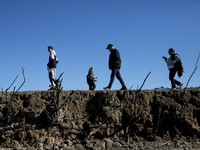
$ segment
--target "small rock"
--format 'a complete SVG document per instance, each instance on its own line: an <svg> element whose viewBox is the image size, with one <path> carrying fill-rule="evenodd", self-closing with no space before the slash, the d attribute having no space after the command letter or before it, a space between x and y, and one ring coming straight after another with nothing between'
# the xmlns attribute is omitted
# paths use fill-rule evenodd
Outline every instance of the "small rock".
<svg viewBox="0 0 200 150"><path fill-rule="evenodd" d="M113 141L112 146L116 148L119 147L119 149L122 145L118 142L114 142Z"/></svg>
<svg viewBox="0 0 200 150"><path fill-rule="evenodd" d="M72 146L73 143L69 140L65 140L67 141L63 142L69 146Z"/></svg>
<svg viewBox="0 0 200 150"><path fill-rule="evenodd" d="M94 145L94 147L100 147L104 149L106 148L105 143L106 142L97 141Z"/></svg>
<svg viewBox="0 0 200 150"><path fill-rule="evenodd" d="M37 147L40 149L41 148L43 148L43 143L39 143Z"/></svg>
<svg viewBox="0 0 200 150"><path fill-rule="evenodd" d="M103 140L105 143L107 149L111 149L112 147L113 141L111 139L105 138Z"/></svg>
<svg viewBox="0 0 200 150"><path fill-rule="evenodd" d="M75 147L76 149L81 150L85 150L85 149L82 144L76 144Z"/></svg>

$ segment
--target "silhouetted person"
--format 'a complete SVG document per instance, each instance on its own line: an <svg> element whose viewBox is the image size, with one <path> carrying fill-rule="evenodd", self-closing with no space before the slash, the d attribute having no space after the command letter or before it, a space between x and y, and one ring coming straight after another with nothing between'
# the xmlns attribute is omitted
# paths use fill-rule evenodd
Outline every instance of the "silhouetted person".
<svg viewBox="0 0 200 150"><path fill-rule="evenodd" d="M107 90L111 90L112 85L114 81L115 75L117 78L120 82L122 86L123 87L119 90L125 90L127 89L123 80L120 73L121 64L121 60L119 52L112 44L109 44L106 49L108 49L110 51L109 60L109 68L111 71L110 82L108 86L103 88L103 89Z"/></svg>
<svg viewBox="0 0 200 150"><path fill-rule="evenodd" d="M87 82L89 86L89 90L93 90L97 87L96 86L94 82L98 81L94 79L97 79L97 77L94 77L93 72L94 68L93 70L93 67L91 67L88 72L87 77Z"/></svg>
<svg viewBox="0 0 200 150"><path fill-rule="evenodd" d="M180 90L181 88L183 85L184 84L174 79L176 73L178 70L178 74L180 78L181 77L183 72L183 69L181 59L179 55L177 54L175 54L175 50L172 48L170 48L168 52L170 56L167 60L167 58L163 56L164 59L167 64L167 66L169 70L169 79L171 82L171 87L172 89L176 89L176 85L180 86L179 87Z"/></svg>
<svg viewBox="0 0 200 150"><path fill-rule="evenodd" d="M48 46L48 52L50 53L49 57L49 61L47 65L48 75L49 73L49 79L51 83L51 86L56 86L53 80L54 79L55 81L56 77L56 66L58 62L58 60L56 56L56 52L54 51L52 46ZM48 90L53 90L53 87L52 87Z"/></svg>

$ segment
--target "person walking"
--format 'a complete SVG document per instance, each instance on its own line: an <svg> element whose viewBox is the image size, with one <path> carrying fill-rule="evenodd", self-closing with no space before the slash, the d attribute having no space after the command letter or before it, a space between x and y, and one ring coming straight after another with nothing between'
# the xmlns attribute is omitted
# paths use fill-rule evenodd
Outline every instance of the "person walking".
<svg viewBox="0 0 200 150"><path fill-rule="evenodd" d="M47 67L50 83L51 81L51 86L56 86L54 80L56 80L56 68L58 61L58 59L56 55L56 52L54 51L52 46L48 46L48 52L50 53L49 57L49 61L47 65ZM48 90L53 90L53 87L52 87Z"/></svg>
<svg viewBox="0 0 200 150"><path fill-rule="evenodd" d="M94 77L93 72L94 71L93 67L91 67L88 72L87 77L87 82L89 86L89 90L95 90L96 86L94 82L98 81L94 79L97 79L97 77Z"/></svg>
<svg viewBox="0 0 200 150"><path fill-rule="evenodd" d="M110 81L108 86L103 88L103 89L107 90L111 90L112 85L114 81L115 75L117 78L120 82L122 86L123 87L119 90L125 90L127 89L123 80L120 73L121 64L121 60L119 52L114 46L113 44L109 44L106 49L108 49L110 51L109 60L109 68L111 71Z"/></svg>
<svg viewBox="0 0 200 150"><path fill-rule="evenodd" d="M171 47L168 51L168 52L170 56L167 60L167 58L163 56L163 58L167 64L167 66L169 70L169 79L171 82L171 87L172 89L176 89L176 85L180 86L179 87L180 90L181 88L183 85L184 84L180 82L175 79L174 78L177 71L178 71L178 76L181 77L183 72L183 68L180 56L177 54L175 54L175 50L172 48Z"/></svg>

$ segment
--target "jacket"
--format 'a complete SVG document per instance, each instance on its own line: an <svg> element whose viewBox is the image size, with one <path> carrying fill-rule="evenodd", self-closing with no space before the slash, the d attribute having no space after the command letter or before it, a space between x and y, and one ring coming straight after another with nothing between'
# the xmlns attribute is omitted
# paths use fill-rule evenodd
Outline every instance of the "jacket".
<svg viewBox="0 0 200 150"><path fill-rule="evenodd" d="M167 61L167 65L168 69L170 69L174 68L173 61L171 57L169 57Z"/></svg>
<svg viewBox="0 0 200 150"><path fill-rule="evenodd" d="M114 68L115 68L115 67L120 69L121 67L121 60L119 52L117 49L113 49L110 54L109 57L109 68L110 70Z"/></svg>
<svg viewBox="0 0 200 150"><path fill-rule="evenodd" d="M181 57L176 53L177 54L172 54L171 57L173 61L174 65L174 67L178 72L178 76L181 77L184 71L181 59Z"/></svg>
<svg viewBox="0 0 200 150"><path fill-rule="evenodd" d="M93 74L90 70L87 75L87 83L94 81L94 78L90 75L94 75Z"/></svg>
<svg viewBox="0 0 200 150"><path fill-rule="evenodd" d="M58 63L58 58L56 56L56 52L54 50L50 52L49 61L47 65L49 68L56 68L56 64Z"/></svg>
<svg viewBox="0 0 200 150"><path fill-rule="evenodd" d="M175 68L176 64L176 63L180 61L180 56L177 54L172 54L170 58L168 58L167 63L168 70L169 69ZM173 63L174 63L174 64L173 65Z"/></svg>

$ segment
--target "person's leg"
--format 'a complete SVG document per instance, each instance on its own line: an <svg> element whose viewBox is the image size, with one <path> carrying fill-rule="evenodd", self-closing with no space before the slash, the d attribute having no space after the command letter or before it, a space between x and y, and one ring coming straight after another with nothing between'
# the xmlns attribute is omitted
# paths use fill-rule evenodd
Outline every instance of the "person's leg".
<svg viewBox="0 0 200 150"><path fill-rule="evenodd" d="M50 81L52 86L56 86L55 85L54 81L56 78L55 79L56 72L56 68L53 68L49 69L49 79ZM53 79L54 79L54 80L53 80Z"/></svg>
<svg viewBox="0 0 200 150"><path fill-rule="evenodd" d="M108 87L109 88L111 88L114 81L114 79L116 75L116 73L120 70L117 68L113 68L111 73L110 80Z"/></svg>
<svg viewBox="0 0 200 150"><path fill-rule="evenodd" d="M90 81L88 82L89 88L89 90L94 90L96 87L95 83L93 82L95 81Z"/></svg>
<svg viewBox="0 0 200 150"><path fill-rule="evenodd" d="M89 90L91 90L91 86L89 81L87 81L89 88Z"/></svg>
<svg viewBox="0 0 200 150"><path fill-rule="evenodd" d="M116 73L117 80L118 79L119 80L122 86L122 88L126 88L125 84L123 80L119 71Z"/></svg>
<svg viewBox="0 0 200 150"><path fill-rule="evenodd" d="M52 70L50 68L48 71L49 78L51 85L53 85L52 72Z"/></svg>
<svg viewBox="0 0 200 150"><path fill-rule="evenodd" d="M175 79L174 78L175 84L179 86L181 83L182 82L180 82Z"/></svg>
<svg viewBox="0 0 200 150"><path fill-rule="evenodd" d="M89 90L92 90L92 85L93 84L89 83Z"/></svg>
<svg viewBox="0 0 200 150"><path fill-rule="evenodd" d="M53 86L57 86L56 85L54 81L55 79L56 81L56 68L52 68L52 77L54 80L53 81Z"/></svg>
<svg viewBox="0 0 200 150"><path fill-rule="evenodd" d="M92 86L92 90L95 90L96 86L93 80L91 84Z"/></svg>
<svg viewBox="0 0 200 150"><path fill-rule="evenodd" d="M176 88L175 83L174 76L175 78L176 70L174 69L175 68L169 70L169 80L171 81L171 85L172 89Z"/></svg>

